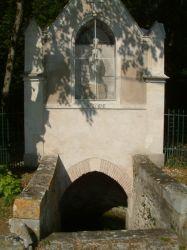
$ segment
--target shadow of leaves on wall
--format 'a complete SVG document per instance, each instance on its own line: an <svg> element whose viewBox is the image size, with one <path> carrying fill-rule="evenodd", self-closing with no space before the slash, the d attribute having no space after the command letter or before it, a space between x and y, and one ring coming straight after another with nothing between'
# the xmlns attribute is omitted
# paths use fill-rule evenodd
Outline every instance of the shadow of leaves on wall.
<svg viewBox="0 0 187 250"><path fill-rule="evenodd" d="M141 30L125 8L123 8L121 3L117 1L105 1L100 5L95 4L94 9L91 3L88 3L83 0L76 1L72 0L65 7L54 23L42 31L34 23L28 32L28 41L32 37L33 44L33 48L28 47L30 51L26 51L26 65L26 74L35 75L37 79L40 74L44 81L36 92L31 89L27 97L28 101L27 105L34 108L30 110L38 110L38 103L44 98L44 106L50 107L44 110L44 117L40 124L34 125L41 135L35 137L36 143L42 141L45 133L45 125L50 126L49 121L49 108L59 109L63 107L71 107L73 101L79 108L80 112L86 117L86 121L92 126L94 118L97 114L97 109L94 105L93 98L83 99L76 99L75 96L75 42L77 33L84 24L92 19L96 19L100 20L109 26L114 35L116 43L116 56L115 60L121 59L120 73L115 77L120 77L121 74L126 75L129 69L135 69L136 75L132 76L132 79L136 79L144 85L144 76L152 76L152 73L145 63L145 55L149 52L154 63L159 61L164 55L163 39L160 39L157 35L158 28L156 23L151 30ZM100 75L102 84L106 82L104 78L107 71L106 65L103 60L102 65L104 73ZM150 35L151 37L150 41L146 43L146 38ZM95 96L94 92L90 91L88 96ZM44 97L42 96L44 92Z"/></svg>

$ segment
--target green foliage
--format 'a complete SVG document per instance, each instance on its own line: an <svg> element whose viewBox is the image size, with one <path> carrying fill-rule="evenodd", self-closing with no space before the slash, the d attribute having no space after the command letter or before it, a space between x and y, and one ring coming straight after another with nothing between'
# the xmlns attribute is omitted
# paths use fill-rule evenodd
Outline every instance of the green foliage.
<svg viewBox="0 0 187 250"><path fill-rule="evenodd" d="M0 165L0 176L4 175L8 173L8 166L6 165Z"/></svg>
<svg viewBox="0 0 187 250"><path fill-rule="evenodd" d="M44 27L52 23L58 15L68 1L69 0L33 0L32 5L33 15L40 26L40 27Z"/></svg>
<svg viewBox="0 0 187 250"><path fill-rule="evenodd" d="M187 163L185 158L181 156L182 157L176 156L171 156L173 157L169 157L166 162L165 165L166 167L173 168L187 168Z"/></svg>
<svg viewBox="0 0 187 250"><path fill-rule="evenodd" d="M8 170L6 166L2 166L1 164L0 169L0 197L4 197L3 198L6 204L10 204L13 200L15 196L21 192L21 183L19 179L15 176L11 174Z"/></svg>

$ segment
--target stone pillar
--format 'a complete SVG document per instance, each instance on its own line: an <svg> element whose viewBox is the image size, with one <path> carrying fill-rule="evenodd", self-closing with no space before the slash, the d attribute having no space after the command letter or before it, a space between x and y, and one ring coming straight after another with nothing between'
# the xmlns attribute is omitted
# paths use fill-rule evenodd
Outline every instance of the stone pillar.
<svg viewBox="0 0 187 250"><path fill-rule="evenodd" d="M25 135L25 164L30 167L36 166L38 158L43 156L43 136L44 132L43 115L44 110L43 106L44 100L43 92L44 88L44 80L43 73L44 69L43 64L43 51L42 36L42 32L38 25L36 24L35 20L31 20L31 21L25 32L25 66L24 89L24 109Z"/></svg>
<svg viewBox="0 0 187 250"><path fill-rule="evenodd" d="M144 40L147 45L147 49L144 56L145 60L145 72L144 79L146 83L147 93L147 120L145 144L146 153L150 158L156 165L161 167L164 163L163 147L164 137L164 110L165 88L165 82L168 77L164 73L164 49L165 33L163 25L157 22L156 21L150 31L149 37L145 37Z"/></svg>
<svg viewBox="0 0 187 250"><path fill-rule="evenodd" d="M25 32L25 59L24 68L25 74L34 74L34 75L43 73L44 69L43 64L43 49L42 38L43 36L42 31L35 21L36 20L32 19L29 24Z"/></svg>
<svg viewBox="0 0 187 250"><path fill-rule="evenodd" d="M24 114L25 136L25 155L24 159L25 161L25 165L29 166L30 167L35 167L39 158L43 156L43 144L44 124L43 120L44 110L43 90L44 84L44 78L41 76L37 76L31 75L24 78Z"/></svg>
<svg viewBox="0 0 187 250"><path fill-rule="evenodd" d="M161 78L153 79L149 78L146 79L147 83L147 122L146 133L145 144L146 152L150 159L152 161L159 167L163 166L164 162L163 148L164 138L164 108L165 86L165 79Z"/></svg>

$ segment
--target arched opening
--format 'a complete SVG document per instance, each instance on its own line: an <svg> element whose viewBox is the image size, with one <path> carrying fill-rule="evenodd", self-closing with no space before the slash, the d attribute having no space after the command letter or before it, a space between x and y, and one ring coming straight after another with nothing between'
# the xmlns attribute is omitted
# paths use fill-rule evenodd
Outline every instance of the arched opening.
<svg viewBox="0 0 187 250"><path fill-rule="evenodd" d="M115 87L115 39L113 34L109 27L104 23L97 19L93 19L88 22L78 31L75 42L75 99L81 99L110 100L115 99L116 92Z"/></svg>
<svg viewBox="0 0 187 250"><path fill-rule="evenodd" d="M94 171L83 175L71 184L62 197L61 204L62 231L69 232L82 231L105 230L120 230L126 228L126 220L127 198L126 194L122 188L115 180L104 174L99 172Z"/></svg>

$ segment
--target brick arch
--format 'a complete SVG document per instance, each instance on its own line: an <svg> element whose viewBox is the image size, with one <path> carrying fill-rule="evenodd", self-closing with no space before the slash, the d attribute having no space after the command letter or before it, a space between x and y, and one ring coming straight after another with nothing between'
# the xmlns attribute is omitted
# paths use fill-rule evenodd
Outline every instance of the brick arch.
<svg viewBox="0 0 187 250"><path fill-rule="evenodd" d="M132 179L126 171L126 170L108 161L101 159L95 158L91 158L80 162L70 167L67 172L71 181L72 182L73 182L83 175L95 171L103 173L115 180L123 189L126 193L128 197L129 198L132 194Z"/></svg>

